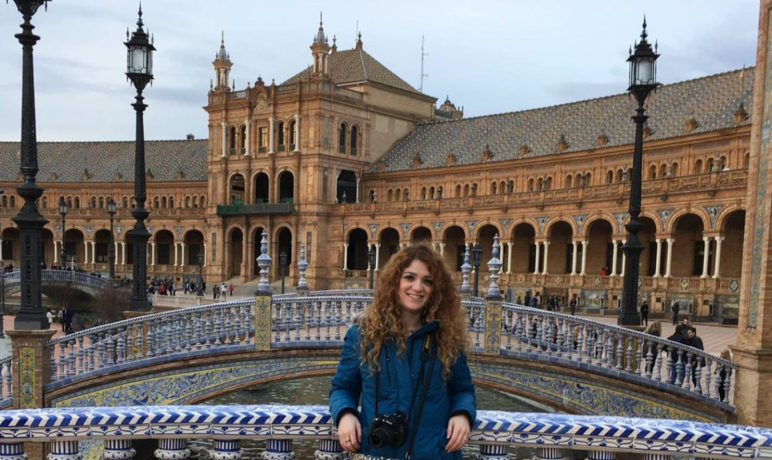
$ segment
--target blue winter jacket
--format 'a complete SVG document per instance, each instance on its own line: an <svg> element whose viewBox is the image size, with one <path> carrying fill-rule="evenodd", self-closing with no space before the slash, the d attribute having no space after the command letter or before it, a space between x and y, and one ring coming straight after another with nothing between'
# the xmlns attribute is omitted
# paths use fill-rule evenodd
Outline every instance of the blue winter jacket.
<svg viewBox="0 0 772 460"><path fill-rule="evenodd" d="M412 460L462 459L460 451L449 453L443 449L446 444L447 424L452 415L465 414L473 427L476 414L476 402L473 384L465 356L461 354L451 368L451 376L446 380L442 378L442 365L436 355L432 354L435 363L429 381L429 386L413 447ZM329 405L332 417L336 424L345 411L354 412L359 418L362 428L362 441L360 453L391 458L404 458L407 442L399 447L372 448L368 442L368 431L371 420L375 417L375 372L371 373L368 365L361 363L359 325L354 325L347 332L336 374L332 380ZM378 358L381 366L378 400L378 415L387 415L400 411L407 414L415 385L421 369L421 351L426 335L437 328L438 322L430 322L408 337L405 353L399 354L395 343L389 341L382 348ZM414 421L422 389L420 385L409 421ZM431 365L427 360L424 371L425 379ZM357 409L361 398L361 410Z"/></svg>

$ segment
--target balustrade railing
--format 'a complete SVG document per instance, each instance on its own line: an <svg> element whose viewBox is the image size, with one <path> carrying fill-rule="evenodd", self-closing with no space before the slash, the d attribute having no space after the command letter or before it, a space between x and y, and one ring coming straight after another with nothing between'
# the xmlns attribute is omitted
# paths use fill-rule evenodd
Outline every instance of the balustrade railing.
<svg viewBox="0 0 772 460"><path fill-rule="evenodd" d="M500 330L493 333L500 335L500 355L562 363L569 366L589 367L597 372L643 384L656 386L669 385L673 391L714 402L731 411L731 381L736 368L734 363L694 348L640 332L580 317L541 310L505 302L501 304ZM255 349L256 308L254 299L243 299L152 314L92 328L51 340L46 345L51 356L49 381L46 391L119 369L142 367L150 360L155 364L203 354L236 352ZM315 291L311 297L292 294L272 296L270 310L271 348L314 347L341 347L345 332L372 300L368 290L360 290L353 296L351 291ZM462 301L467 311L473 353L480 353L485 347L487 302L480 297ZM0 407L8 407L12 396L10 356L0 360Z"/></svg>
<svg viewBox="0 0 772 460"><path fill-rule="evenodd" d="M109 280L83 272L67 270L61 270L47 269L41 271L41 281L46 282L71 283L103 289L107 287ZM20 284L20 272L18 270L11 272L5 274L5 287Z"/></svg>
<svg viewBox="0 0 772 460"><path fill-rule="evenodd" d="M328 409L323 406L301 406L243 405L213 406L186 406L115 407L17 410L0 412L0 454L5 458L23 458L25 442L50 444L50 458L72 460L80 458L83 441L104 441L103 458L130 459L139 453L145 459L151 452L136 452L131 441L138 439L157 439L159 447L153 453L157 459L185 459L191 457L188 440L209 439L213 440L209 458L234 459L241 458L241 442L247 440L263 441L265 448L262 459L296 459L292 441L315 440L319 443L313 459L345 459ZM519 447L534 448L538 459L574 458L578 454L589 459L613 459L620 453L624 458L665 459L675 455L679 458L750 459L772 458L772 429L766 428L653 419L537 413L524 413L480 410L470 435L469 446L478 448L482 459L508 459L508 451Z"/></svg>

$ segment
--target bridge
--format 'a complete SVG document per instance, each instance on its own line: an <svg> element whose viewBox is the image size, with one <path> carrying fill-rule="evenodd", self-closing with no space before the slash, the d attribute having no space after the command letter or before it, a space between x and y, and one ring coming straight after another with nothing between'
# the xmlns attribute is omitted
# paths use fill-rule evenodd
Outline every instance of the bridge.
<svg viewBox="0 0 772 460"><path fill-rule="evenodd" d="M50 444L50 459L78 460L84 452L82 447L97 442L104 442L104 459L131 459L138 451L131 445L138 440L149 439L157 442L152 448L157 459L185 459L191 456L188 440L205 438L212 441L209 458L234 460L240 458L241 441L256 440L264 443L263 459L294 460L293 441L317 441L319 446L312 456L318 460L342 460L346 458L337 440L331 417L325 406L259 406L151 406L50 409L34 409L0 412L0 454L5 458L22 459L25 454L25 443ZM535 448L537 459L575 458L564 454L579 450L588 460L613 460L617 454L647 460L664 460L675 456L679 458L752 459L772 458L772 429L667 420L535 413L510 413L498 411L479 411L470 436L470 445L479 449L481 460L502 460L508 458L508 450L517 447Z"/></svg>
<svg viewBox="0 0 772 460"><path fill-rule="evenodd" d="M57 284L67 284L82 288L92 293L106 289L109 285L109 280L104 278L86 273L72 270L60 270L48 269L46 270L41 270L41 281L44 285ZM3 283L3 288L7 293L11 293L20 286L20 271L18 270L0 274L0 279Z"/></svg>
<svg viewBox="0 0 772 460"><path fill-rule="evenodd" d="M286 295L233 301L152 314L89 329L49 341L46 346L50 378L44 386L46 407L188 404L202 401L218 394L269 381L316 375L331 375L335 370L346 328L373 298L365 295ZM473 299L465 301L472 341L469 360L475 384L519 394L570 413L688 419L722 423L732 420L734 409L731 403L731 377L735 368L734 363L696 349L638 332L588 319L506 303ZM0 360L0 408L12 407L11 356ZM679 360L672 362L667 352L674 350ZM500 319L489 320L492 312Z"/></svg>

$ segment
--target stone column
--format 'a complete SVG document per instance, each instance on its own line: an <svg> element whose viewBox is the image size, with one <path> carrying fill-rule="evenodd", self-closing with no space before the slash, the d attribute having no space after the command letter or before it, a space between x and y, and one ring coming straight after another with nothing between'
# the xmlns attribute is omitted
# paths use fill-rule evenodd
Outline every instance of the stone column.
<svg viewBox="0 0 772 460"><path fill-rule="evenodd" d="M666 278L671 278L672 253L672 249L674 241L673 238L666 238L667 245L667 249L666 272L664 276Z"/></svg>
<svg viewBox="0 0 772 460"><path fill-rule="evenodd" d="M572 243L573 252L572 253L572 262L571 275L576 275L577 262L578 242L577 240L573 240Z"/></svg>
<svg viewBox="0 0 772 460"><path fill-rule="evenodd" d="M3 258L2 249L2 245L3 241L0 237L0 260L1 262Z"/></svg>
<svg viewBox="0 0 772 460"><path fill-rule="evenodd" d="M745 207L746 211L741 275L739 323L737 329L737 342L732 346L733 358L738 366L734 396L738 424L744 424L768 427L772 426L772 364L772 280L767 275L772 272L772 233L770 229L770 206L772 199L772 191L769 186L772 169L772 152L770 148L770 119L772 115L772 87L768 84L772 71L772 54L768 51L772 45L772 0L760 0L758 42L754 77L751 120L753 120L750 137L750 159Z"/></svg>
<svg viewBox="0 0 772 460"><path fill-rule="evenodd" d="M59 242L55 240L53 241L54 249L54 261L53 259L54 264L58 264L59 260L58 258L59 256ZM0 263L2 260L2 248L1 250L2 244L2 240L0 240Z"/></svg>
<svg viewBox="0 0 772 460"><path fill-rule="evenodd" d="M378 271L379 270L380 250L380 243L375 243L376 252L375 263L374 271Z"/></svg>
<svg viewBox="0 0 772 460"><path fill-rule="evenodd" d="M583 253L582 254L581 271L580 275L585 275L586 273L586 264L587 256L586 258L587 251L588 241L584 240L581 241Z"/></svg>
<svg viewBox="0 0 772 460"><path fill-rule="evenodd" d="M121 260L122 260L122 264L127 264L126 253L126 244L125 242L121 242L122 251L122 255Z"/></svg>
<svg viewBox="0 0 772 460"><path fill-rule="evenodd" d="M548 249L550 242L545 240L544 245L544 262L543 273L545 276L548 272Z"/></svg>
<svg viewBox="0 0 772 460"><path fill-rule="evenodd" d="M275 122L274 124L275 119L272 115L269 118L269 144L268 153L271 154L275 153L274 150L274 142Z"/></svg>
<svg viewBox="0 0 772 460"><path fill-rule="evenodd" d="M178 244L176 241L174 244L174 262L173 266L175 266L175 268L178 264Z"/></svg>
<svg viewBox="0 0 772 460"><path fill-rule="evenodd" d="M507 242L507 270L506 274L511 274L512 258L512 248L514 247L514 243L510 242Z"/></svg>
<svg viewBox="0 0 772 460"><path fill-rule="evenodd" d="M654 277L656 278L660 276L661 266L661 256L662 240L658 238L656 240L657 247L656 252L655 268L655 272L653 276Z"/></svg>
<svg viewBox="0 0 772 460"><path fill-rule="evenodd" d="M612 239L612 247L613 245L612 254L612 265L610 273L610 276L617 276L617 270L618 246L618 242L616 239Z"/></svg>
<svg viewBox="0 0 772 460"><path fill-rule="evenodd" d="M6 334L11 337L12 356L11 363L12 409L28 409L45 407L44 387L50 382L51 358L50 349L45 346L55 333L51 328L43 330L5 330ZM25 450L29 458L43 458L43 445L36 443L26 443Z"/></svg>
<svg viewBox="0 0 772 460"><path fill-rule="evenodd" d="M622 257L622 264L620 276L624 276L625 275L626 255L624 251L623 250ZM622 245L626 244L627 239L623 239L622 241Z"/></svg>
<svg viewBox="0 0 772 460"><path fill-rule="evenodd" d="M151 258L150 265L154 266L156 261L155 252L156 243L155 242L151 242Z"/></svg>
<svg viewBox="0 0 772 460"><path fill-rule="evenodd" d="M204 241L202 244L204 260L203 261L203 266L207 266L207 258L208 258L206 250L206 244Z"/></svg>
<svg viewBox="0 0 772 460"><path fill-rule="evenodd" d="M535 250L536 248L535 257L535 263L534 274L537 275L539 274L540 260L540 250L541 242L536 241L535 246Z"/></svg>
<svg viewBox="0 0 772 460"><path fill-rule="evenodd" d="M251 123L248 117L245 121L245 151L244 156L250 156L250 135Z"/></svg>
<svg viewBox="0 0 772 460"><path fill-rule="evenodd" d="M357 204L358 203L360 202L360 178L357 178L356 181L356 196L355 200Z"/></svg>
<svg viewBox="0 0 772 460"><path fill-rule="evenodd" d="M184 242L180 242L182 243L179 243L181 248L181 255L180 266L184 267L185 265L185 249L186 247Z"/></svg>
<svg viewBox="0 0 772 460"><path fill-rule="evenodd" d="M716 255L714 265L714 269L713 278L716 279L720 277L721 250L723 239L724 241L724 236L719 236L715 238L716 244Z"/></svg>
<svg viewBox="0 0 772 460"><path fill-rule="evenodd" d="M95 264L96 263L95 256L95 247L96 243L95 241L91 241L91 264Z"/></svg>
<svg viewBox="0 0 772 460"><path fill-rule="evenodd" d="M221 144L222 150L221 157L226 157L227 147L227 123L223 121L221 124L222 136L222 140Z"/></svg>
<svg viewBox="0 0 772 460"><path fill-rule="evenodd" d="M347 264L347 256L348 244L346 243L344 243L343 260L343 270L347 270L348 269Z"/></svg>
<svg viewBox="0 0 772 460"><path fill-rule="evenodd" d="M295 117L294 137L295 143L294 152L299 152L300 136L300 114L295 114L294 119Z"/></svg>
<svg viewBox="0 0 772 460"><path fill-rule="evenodd" d="M439 243L439 251L440 255L444 255L445 245L444 241Z"/></svg>
<svg viewBox="0 0 772 460"><path fill-rule="evenodd" d="M118 246L119 243L114 241L113 243L114 245L113 249L113 253L115 258L113 262L116 266L118 263L118 259L119 255Z"/></svg>
<svg viewBox="0 0 772 460"><path fill-rule="evenodd" d="M703 236L704 247L703 264L701 278L708 278L708 265L710 250L710 241L711 237L707 236Z"/></svg>
<svg viewBox="0 0 772 460"><path fill-rule="evenodd" d="M89 259L88 254L89 243L88 241L84 241L84 256L83 263L84 265L87 264Z"/></svg>

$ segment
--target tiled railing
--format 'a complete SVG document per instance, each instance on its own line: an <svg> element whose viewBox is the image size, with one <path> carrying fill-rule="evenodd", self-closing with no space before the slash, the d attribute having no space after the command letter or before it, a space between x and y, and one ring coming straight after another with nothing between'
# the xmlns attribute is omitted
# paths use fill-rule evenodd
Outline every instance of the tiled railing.
<svg viewBox="0 0 772 460"><path fill-rule="evenodd" d="M89 286L101 289L107 288L109 280L83 272L64 270L48 270L41 270L41 282L47 282L72 283L85 286ZM5 274L5 287L15 285L20 283L20 272L17 270Z"/></svg>
<svg viewBox="0 0 772 460"><path fill-rule="evenodd" d="M184 459L189 457L188 439L213 439L213 448L209 453L210 458L237 460L241 456L240 443L244 440L265 441L264 459L294 459L293 440L316 440L320 443L314 459L345 459L327 408L322 406L282 406L262 405L202 406L106 407L93 408L33 409L0 412L0 454L5 458L23 458L24 442L50 443L51 459L74 460L80 457L81 441L104 441L104 458L131 459L136 453L131 442L137 439L157 439L160 447L153 452L158 459ZM519 447L535 448L538 459L573 458L579 452L588 459L614 459L617 453L647 460L678 458L753 459L772 458L772 430L765 428L653 419L535 413L523 413L479 410L468 444L479 447L482 459L505 459L509 450Z"/></svg>

